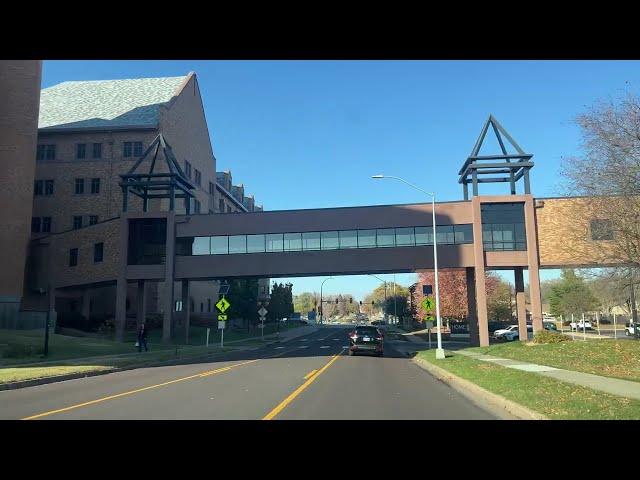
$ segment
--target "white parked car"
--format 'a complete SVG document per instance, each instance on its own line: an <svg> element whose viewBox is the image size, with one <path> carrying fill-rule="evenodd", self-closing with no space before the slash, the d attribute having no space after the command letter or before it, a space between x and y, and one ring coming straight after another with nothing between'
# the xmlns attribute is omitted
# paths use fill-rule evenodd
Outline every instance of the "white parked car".
<svg viewBox="0 0 640 480"><path fill-rule="evenodd" d="M519 338L518 325L512 325L504 329L499 329L494 332L494 338L499 339L503 339L508 341L512 341Z"/></svg>
<svg viewBox="0 0 640 480"><path fill-rule="evenodd" d="M625 326L625 335L628 336L634 336L635 334L635 325L632 323L627 323Z"/></svg>
<svg viewBox="0 0 640 480"><path fill-rule="evenodd" d="M569 326L573 329L584 330L591 330L592 326L590 321L585 321L584 324L582 320L581 320L577 322L571 322Z"/></svg>

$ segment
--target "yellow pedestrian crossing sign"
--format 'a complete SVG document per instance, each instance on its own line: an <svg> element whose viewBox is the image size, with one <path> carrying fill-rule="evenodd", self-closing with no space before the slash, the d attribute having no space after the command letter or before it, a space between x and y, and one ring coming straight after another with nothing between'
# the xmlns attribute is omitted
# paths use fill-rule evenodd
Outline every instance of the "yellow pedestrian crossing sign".
<svg viewBox="0 0 640 480"><path fill-rule="evenodd" d="M224 297L218 301L215 305L220 312L224 313L231 305Z"/></svg>
<svg viewBox="0 0 640 480"><path fill-rule="evenodd" d="M422 306L424 310L428 311L432 310L434 306L434 302L432 298L428 297L426 297L421 303Z"/></svg>

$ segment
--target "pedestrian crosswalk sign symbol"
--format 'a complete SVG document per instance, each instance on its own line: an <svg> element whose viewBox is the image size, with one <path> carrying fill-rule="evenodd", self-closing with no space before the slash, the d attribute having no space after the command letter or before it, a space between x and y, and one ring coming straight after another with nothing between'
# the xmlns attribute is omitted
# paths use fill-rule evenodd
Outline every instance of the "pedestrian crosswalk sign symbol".
<svg viewBox="0 0 640 480"><path fill-rule="evenodd" d="M424 310L429 311L433 309L434 303L433 299L430 297L426 297L421 303L422 306Z"/></svg>
<svg viewBox="0 0 640 480"><path fill-rule="evenodd" d="M216 304L216 308L221 312L219 313L224 313L230 306L231 305L223 296L223 298L219 300Z"/></svg>

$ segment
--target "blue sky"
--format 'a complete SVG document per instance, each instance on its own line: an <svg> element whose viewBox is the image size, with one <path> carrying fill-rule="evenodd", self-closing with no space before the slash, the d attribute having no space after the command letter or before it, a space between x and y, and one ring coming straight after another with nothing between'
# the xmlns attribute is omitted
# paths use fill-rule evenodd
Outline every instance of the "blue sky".
<svg viewBox="0 0 640 480"><path fill-rule="evenodd" d="M597 100L619 96L628 90L637 91L640 84L640 62L636 61L44 61L43 88L68 80L89 80L183 75L194 70L198 75L218 170L231 169L235 183L244 183L246 194L252 194L268 210L422 202L422 195L399 182L370 180L370 176L378 173L399 176L427 190L435 190L440 201L462 199L462 188L457 182L457 171L469 154L488 115L492 113L527 153L533 153L532 192L537 196L557 196L560 158L580 153L580 135L573 118ZM380 282L370 277L342 277L325 283L327 293L346 292L360 298ZM321 278L307 278L294 280L295 292L319 289ZM412 284L414 275L396 275L397 283ZM503 184L481 190L487 194L505 192ZM542 275L543 279L556 275L552 270Z"/></svg>

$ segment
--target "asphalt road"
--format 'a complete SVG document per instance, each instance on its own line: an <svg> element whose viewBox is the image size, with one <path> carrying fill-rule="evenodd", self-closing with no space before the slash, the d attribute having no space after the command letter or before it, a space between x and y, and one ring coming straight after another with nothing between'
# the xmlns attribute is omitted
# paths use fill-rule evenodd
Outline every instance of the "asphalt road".
<svg viewBox="0 0 640 480"><path fill-rule="evenodd" d="M323 327L311 334L284 343L266 346L254 351L233 352L221 360L186 365L145 368L21 389L0 392L0 419L374 419L491 419L496 418L412 363L403 352L404 342L389 341L385 343L385 356L381 358L364 356L348 357L346 351L348 330L343 327Z"/></svg>

